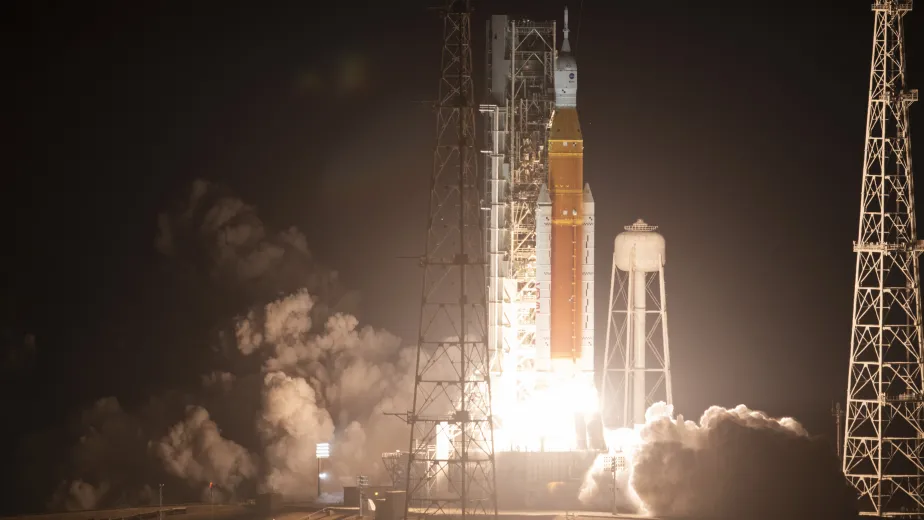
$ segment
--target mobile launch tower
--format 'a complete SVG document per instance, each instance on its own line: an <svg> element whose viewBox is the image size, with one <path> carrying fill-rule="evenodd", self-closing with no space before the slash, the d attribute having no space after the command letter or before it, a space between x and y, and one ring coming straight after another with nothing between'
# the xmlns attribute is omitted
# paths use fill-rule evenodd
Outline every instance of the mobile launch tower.
<svg viewBox="0 0 924 520"><path fill-rule="evenodd" d="M536 242L537 203L541 187L548 180L548 157L547 150L548 126L554 107L554 75L556 44L556 21L511 20L505 15L493 15L487 23L486 62L486 98L493 104L483 105L486 150L484 170L485 185L484 190L488 260L488 344L493 354L492 369L494 401L504 405L513 405L519 395L529 395L535 383L534 370L536 355L536 308L538 301Z"/></svg>
<svg viewBox="0 0 924 520"><path fill-rule="evenodd" d="M493 353L491 369L496 410L511 410L562 371L579 372L593 385L594 314L593 309L593 200L589 187L583 184L583 140L576 108L577 66L570 47L567 8L561 54L556 51L556 23L509 19L506 15L494 15L488 22L486 90L490 103L479 108L485 117L485 213L488 301L488 343ZM499 445L497 449L517 449L521 447ZM584 442L570 448L587 448Z"/></svg>

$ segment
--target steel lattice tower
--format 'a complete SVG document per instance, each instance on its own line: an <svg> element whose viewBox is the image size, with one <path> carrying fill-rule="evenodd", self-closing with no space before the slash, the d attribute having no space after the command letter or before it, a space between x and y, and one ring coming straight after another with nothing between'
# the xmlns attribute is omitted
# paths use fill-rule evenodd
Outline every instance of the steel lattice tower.
<svg viewBox="0 0 924 520"><path fill-rule="evenodd" d="M877 0L872 7L875 17L858 239L853 246L857 256L844 446L843 471L860 495L860 509L863 514L883 517L924 516L924 464L921 459L924 448L924 425L922 419L924 392L918 257L923 247L916 237L910 145L908 107L917 97L917 90L906 91L902 18L913 7L909 1Z"/></svg>
<svg viewBox="0 0 924 520"><path fill-rule="evenodd" d="M485 277L480 193L476 167L474 90L472 78L471 9L469 0L448 0L442 14L444 35L437 115L437 136L429 197L430 202L426 251L420 262L424 270L413 411L407 416L411 428L407 466L407 504L404 517L493 515L497 516L489 364L490 355L486 342Z"/></svg>

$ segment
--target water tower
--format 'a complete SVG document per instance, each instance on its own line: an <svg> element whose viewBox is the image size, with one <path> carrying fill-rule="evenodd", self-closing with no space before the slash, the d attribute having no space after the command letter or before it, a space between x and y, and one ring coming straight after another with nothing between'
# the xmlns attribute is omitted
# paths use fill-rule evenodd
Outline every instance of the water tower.
<svg viewBox="0 0 924 520"><path fill-rule="evenodd" d="M604 424L607 428L632 427L645 423L645 412L652 403L663 401L672 405L672 397L664 273L666 242L655 226L650 226L640 219L615 238L604 365L604 376L601 403Z"/></svg>

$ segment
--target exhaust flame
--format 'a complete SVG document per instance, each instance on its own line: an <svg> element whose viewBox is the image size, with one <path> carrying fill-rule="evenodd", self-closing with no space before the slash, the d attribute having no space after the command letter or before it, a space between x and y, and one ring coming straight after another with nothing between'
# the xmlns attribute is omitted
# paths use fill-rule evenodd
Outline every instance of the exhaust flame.
<svg viewBox="0 0 924 520"><path fill-rule="evenodd" d="M582 449L584 439L579 438L579 423L585 424L597 413L598 407L597 393L591 376L583 373L563 374L539 374L537 384L528 392L518 389L515 399L500 394L492 401L493 413L496 418L495 434L495 446L501 451L569 451Z"/></svg>

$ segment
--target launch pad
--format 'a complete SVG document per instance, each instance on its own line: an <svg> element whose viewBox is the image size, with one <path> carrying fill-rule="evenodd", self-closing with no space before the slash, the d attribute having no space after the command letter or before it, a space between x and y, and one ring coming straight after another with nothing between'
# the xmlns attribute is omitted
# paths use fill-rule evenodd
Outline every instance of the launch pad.
<svg viewBox="0 0 924 520"><path fill-rule="evenodd" d="M438 106L439 128L432 181L431 214L426 253L420 262L425 271L414 407L406 416L412 430L408 451L384 453L382 459L396 490L406 490L408 512L424 507L423 516L439 516L458 509L460 516L490 514L497 510L578 511L592 507L580 501L585 484L592 484L589 494L599 494L605 456L614 461L622 456L607 454L595 367L595 201L583 171L584 144L577 101L578 64L569 39L568 9L564 9L563 39L557 47L557 21L518 20L494 14L487 22L485 103L476 108L484 116L483 167L476 174L470 31L471 3L449 1L444 16L444 62L442 88L465 102ZM637 354L631 368L645 372L644 355ZM613 465L610 487L615 496L618 463ZM645 403L640 377L634 402ZM632 317L646 309L633 299ZM436 366L444 360L453 367L440 373ZM640 351L648 344L639 327ZM457 202L443 200L444 192L459 198ZM446 205L463 211L445 214ZM647 282L637 288L644 294Z"/></svg>
<svg viewBox="0 0 924 520"><path fill-rule="evenodd" d="M579 510L585 508L578 499L579 490L600 451L564 451L562 452L496 452L495 457L495 466L498 495L498 507L507 510L519 509L528 510L559 509Z"/></svg>
<svg viewBox="0 0 924 520"><path fill-rule="evenodd" d="M604 448L598 397L594 382L594 199L583 177L583 141L577 107L577 63L570 49L567 8L560 52L557 43L557 21L518 20L495 14L487 21L486 102L477 109L484 115L483 186L476 186L480 192L485 268L483 273L487 319L485 337L490 385L491 437L484 454L486 482L469 485L465 473L475 445L462 439L464 425L443 419L412 438L410 452L386 452L382 457L396 490L407 489L410 508L433 502L429 515L449 507L441 497L460 487L477 510L482 498L472 498L471 492L483 493L504 510L585 510L578 498L585 479ZM427 415L415 408L408 421ZM482 366L462 369L484 374ZM463 218L462 227L473 225ZM425 391L423 403L431 403Z"/></svg>
<svg viewBox="0 0 924 520"><path fill-rule="evenodd" d="M607 512L589 511L557 510L527 510L503 509L498 511L496 518L499 520L590 520L619 519L636 519L659 520L658 517L647 516L638 514L616 514ZM412 509L409 513L409 518L414 516ZM431 515L435 518L439 518L441 515Z"/></svg>
<svg viewBox="0 0 924 520"><path fill-rule="evenodd" d="M587 508L578 500L579 490L598 456L605 454L597 450L572 450L568 451L499 451L495 453L495 467L498 507L507 510L554 510L564 508L571 510L582 510ZM383 453L383 461L390 474L394 489L403 490L406 484L403 476L407 463L407 452Z"/></svg>

